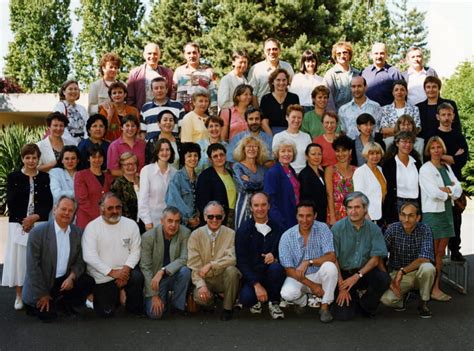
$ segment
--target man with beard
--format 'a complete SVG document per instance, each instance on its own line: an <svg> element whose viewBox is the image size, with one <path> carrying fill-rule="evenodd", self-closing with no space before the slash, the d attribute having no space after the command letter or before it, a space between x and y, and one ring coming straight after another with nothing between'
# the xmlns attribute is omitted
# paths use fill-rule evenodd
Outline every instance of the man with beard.
<svg viewBox="0 0 474 351"><path fill-rule="evenodd" d="M87 265L87 273L96 281L93 289L94 299L94 310L101 317L113 317L119 302L125 305L126 309L133 313L140 314L143 309L143 276L137 266L140 259L140 251L141 239L138 226L135 221L121 216L122 210L122 203L117 196L110 192L103 195L100 204L101 215L87 225L82 238L83 258Z"/></svg>
<svg viewBox="0 0 474 351"><path fill-rule="evenodd" d="M267 148L269 157L270 157L272 148L272 136L263 131L262 127L261 110L252 106L249 106L244 115L248 126L248 130L240 133L235 136L231 141L227 150L227 160L230 162L235 162L233 158L233 152L240 141L244 138L250 135L260 139L264 143Z"/></svg>

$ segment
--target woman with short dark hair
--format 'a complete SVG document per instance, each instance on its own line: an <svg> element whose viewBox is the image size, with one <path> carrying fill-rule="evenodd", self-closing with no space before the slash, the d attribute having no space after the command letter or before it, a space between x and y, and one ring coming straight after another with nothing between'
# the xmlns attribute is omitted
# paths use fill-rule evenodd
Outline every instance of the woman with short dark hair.
<svg viewBox="0 0 474 351"><path fill-rule="evenodd" d="M56 168L51 169L49 173L50 177L50 187L54 202L55 203L61 196L66 195L74 198L74 178L77 172L80 159L80 154L78 148L73 145L65 145L62 151Z"/></svg>
<svg viewBox="0 0 474 351"><path fill-rule="evenodd" d="M220 115L224 123L221 133L222 140L231 142L235 135L248 130L248 126L245 120L245 113L249 105L251 105L253 97L253 87L247 84L241 84L234 89L233 96L233 105L227 109L221 110Z"/></svg>
<svg viewBox="0 0 474 351"><path fill-rule="evenodd" d="M84 139L79 143L78 147L80 154L80 168L83 169L89 168L89 164L88 157L89 159L88 149L94 144L99 145L102 149L105 156L104 163L101 169L105 170L107 166L107 154L110 143L104 139L108 128L108 123L107 118L100 114L95 114L90 116L86 124L86 128L88 136L89 137Z"/></svg>

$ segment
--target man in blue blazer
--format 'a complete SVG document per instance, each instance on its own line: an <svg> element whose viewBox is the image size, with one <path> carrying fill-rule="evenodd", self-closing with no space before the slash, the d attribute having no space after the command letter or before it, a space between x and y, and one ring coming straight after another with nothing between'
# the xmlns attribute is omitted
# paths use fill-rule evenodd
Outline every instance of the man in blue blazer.
<svg viewBox="0 0 474 351"><path fill-rule="evenodd" d="M30 233L27 245L27 268L23 291L23 299L28 314L38 316L43 322L50 322L57 318L57 310L62 307L66 312L74 312L74 308L78 307L84 304L86 297L94 283L92 278L84 274L85 266L82 256L81 241L82 230L72 224L77 204L73 198L63 195L58 200L53 210L54 217L48 221L35 227Z"/></svg>

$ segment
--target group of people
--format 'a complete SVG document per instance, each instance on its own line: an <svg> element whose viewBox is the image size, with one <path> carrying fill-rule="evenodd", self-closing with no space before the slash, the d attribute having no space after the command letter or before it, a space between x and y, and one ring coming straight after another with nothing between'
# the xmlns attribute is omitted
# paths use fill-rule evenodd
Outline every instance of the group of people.
<svg viewBox="0 0 474 351"><path fill-rule="evenodd" d="M75 314L85 303L103 317L112 316L120 303L133 313L145 313L155 320L174 310L183 314L197 303L203 309L213 308L215 295L223 299L222 321L231 319L236 301L258 314L265 302L273 319L285 317L281 307L292 303L299 313L307 306L319 308L321 322L351 318L358 312L371 317L381 302L400 311L405 308L409 291L420 289L419 312L422 318L431 318L428 300L448 301L452 298L440 289L442 261L448 242L452 260L465 260L459 251L462 205L461 170L467 160L468 151L454 101L440 98L441 82L432 68L424 68L422 49L412 47L406 55L411 68L403 74L387 63L387 49L381 42L372 45L373 64L360 71L350 65L353 47L349 42L336 42L331 53L335 64L323 77L317 76L317 57L310 49L304 52L296 75L290 64L279 59L280 43L272 37L264 42L265 59L251 67L246 77L249 59L245 50L236 50L232 55L233 70L218 82L211 68L201 64L199 45L193 42L184 45L185 64L173 71L159 64L160 52L158 44L147 44L143 50L144 64L131 70L127 84L116 80L121 61L115 53L105 53L100 63L101 78L90 86L88 109L76 103L80 95L78 81L66 81L60 89L60 101L46 120L48 128L43 140L24 146L21 152L23 167L8 176L7 200L10 224L2 284L16 288L15 309L24 309L46 321L56 318L58 308Z"/></svg>

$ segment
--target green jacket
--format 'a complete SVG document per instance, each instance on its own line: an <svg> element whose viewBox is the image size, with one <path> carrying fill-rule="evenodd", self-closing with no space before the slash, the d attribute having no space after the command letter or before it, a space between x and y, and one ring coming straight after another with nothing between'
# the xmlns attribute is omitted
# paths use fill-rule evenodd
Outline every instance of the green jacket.
<svg viewBox="0 0 474 351"><path fill-rule="evenodd" d="M164 249L164 241L162 225L158 225L158 226L148 231L142 235L141 246L141 256L140 267L145 279L145 297L151 297L159 294L159 292L151 289L151 281L158 271L163 267ZM178 231L171 241L170 246L170 263L165 267L168 274L172 276L174 274L179 271L180 267L186 266L188 253L187 246L187 242L190 234L190 230L181 224Z"/></svg>

